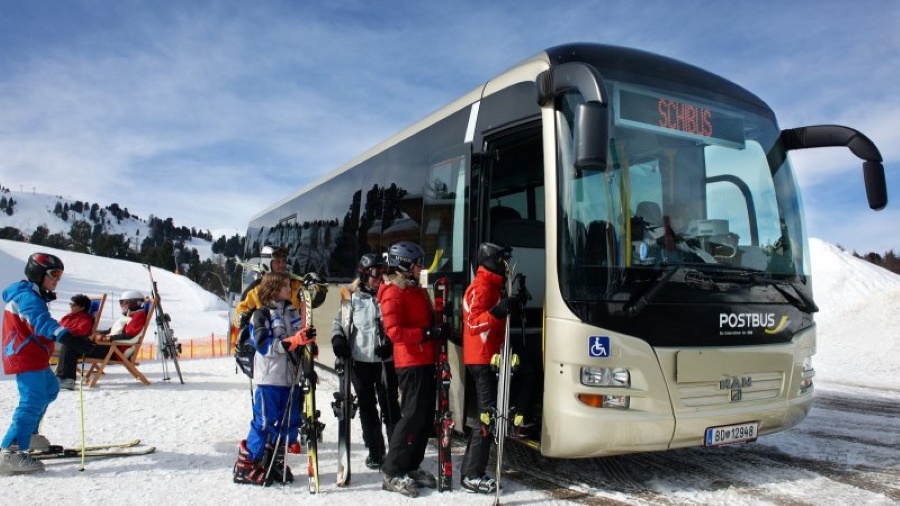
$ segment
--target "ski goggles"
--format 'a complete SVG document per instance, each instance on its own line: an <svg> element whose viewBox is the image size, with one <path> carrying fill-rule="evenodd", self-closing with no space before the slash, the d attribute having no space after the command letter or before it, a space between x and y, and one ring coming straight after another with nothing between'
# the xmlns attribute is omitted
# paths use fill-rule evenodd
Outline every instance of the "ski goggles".
<svg viewBox="0 0 900 506"><path fill-rule="evenodd" d="M61 269L51 269L46 272L47 276L54 280L59 281L62 276L64 271Z"/></svg>

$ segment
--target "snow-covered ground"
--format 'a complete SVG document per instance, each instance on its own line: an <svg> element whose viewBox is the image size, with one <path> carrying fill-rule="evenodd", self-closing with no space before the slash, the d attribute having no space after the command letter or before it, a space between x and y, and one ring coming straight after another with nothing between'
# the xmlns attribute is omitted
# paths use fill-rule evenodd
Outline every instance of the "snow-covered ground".
<svg viewBox="0 0 900 506"><path fill-rule="evenodd" d="M88 461L82 473L78 461L53 461L42 475L4 477L3 504L49 503L114 504L278 504L303 500L333 504L378 504L408 502L435 504L451 502L489 504L491 498L464 493L457 485L449 495L430 491L414 500L380 491L380 474L365 468L358 422L354 422L353 484L344 490L335 487L336 424L329 405L336 380L323 373L318 402L326 428L320 450L321 495L311 498L307 492L304 475L290 487L261 488L231 484L231 471L240 438L245 437L250 416L250 393L246 377L235 373L232 359L181 360L185 385L163 381L159 361L147 361L140 366L153 384L143 387L119 367L110 370L97 389L62 393L48 411L42 430L54 443L76 446L81 443L81 406L84 402L84 432L89 443L141 439L158 450L149 456ZM691 450L641 456L560 463L558 468L593 468L604 463L633 462L642 475L662 472L662 481L640 481L639 485L653 490L628 494L608 492L599 500L637 504L665 502L664 497L678 503L759 504L826 502L837 493L846 501L880 504L899 500L896 487L881 496L868 489L856 495L843 489L849 479L839 471L795 471L792 462L843 459L841 465L887 466L877 472L900 478L897 466L897 418L868 418L864 412L847 419L841 406L852 404L890 410L900 399L897 336L900 332L900 277L875 267L815 238L811 242L815 298L820 307L816 367L820 399L807 420L793 430L760 439L761 444L721 449L695 455ZM72 293L109 293L113 300L126 288L150 292L147 271L138 264L59 251L68 268L59 287L59 301L51 304L53 315L62 316ZM156 269L152 270L179 340L224 333L227 323L225 304L185 278ZM725 472L737 462L750 462L740 470L756 475L743 477L759 485L738 490L723 478L695 475L678 469L678 458L685 457L694 463L710 460ZM504 503L524 503L582 501L581 491L570 496L535 489L527 475L505 483ZM0 270L3 286L21 278L27 256L41 247L0 240ZM0 376L0 430L5 430L17 398L15 382ZM785 483L767 469L773 448L786 460ZM305 454L289 460L296 472L305 468ZM425 466L436 468L435 449L429 448ZM886 435L878 436L885 423L894 424ZM462 456L454 455L456 470Z"/></svg>

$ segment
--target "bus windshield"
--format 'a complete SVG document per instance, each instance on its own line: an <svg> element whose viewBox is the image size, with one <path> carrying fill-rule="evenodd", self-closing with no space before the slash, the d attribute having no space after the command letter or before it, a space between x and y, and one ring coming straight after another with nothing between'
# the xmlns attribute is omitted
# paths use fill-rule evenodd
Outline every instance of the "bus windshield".
<svg viewBox="0 0 900 506"><path fill-rule="evenodd" d="M576 169L573 162L573 111L582 98L578 93L567 94L558 101L557 116L560 220L559 253L561 287L568 301L625 301L636 293L635 283L673 285L654 292L655 302L717 301L721 297L752 304L754 296L772 297L750 288L761 283L789 283L793 289L812 292L805 286L809 268L800 200L794 175L788 161L770 168L767 155L778 139L779 130L771 114L704 90L629 82L606 81L610 91L609 150L606 170ZM675 289L686 284L696 290Z"/></svg>

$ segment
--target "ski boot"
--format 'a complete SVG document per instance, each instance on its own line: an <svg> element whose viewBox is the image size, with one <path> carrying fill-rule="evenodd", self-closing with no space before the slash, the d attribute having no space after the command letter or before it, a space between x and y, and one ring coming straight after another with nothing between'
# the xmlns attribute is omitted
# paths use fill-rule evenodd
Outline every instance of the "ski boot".
<svg viewBox="0 0 900 506"><path fill-rule="evenodd" d="M250 455L246 445L246 440L242 440L239 447L239 451L237 460L233 468L233 483L248 484L263 486L269 486L273 482L272 477L266 478L266 468L259 462L250 458Z"/></svg>

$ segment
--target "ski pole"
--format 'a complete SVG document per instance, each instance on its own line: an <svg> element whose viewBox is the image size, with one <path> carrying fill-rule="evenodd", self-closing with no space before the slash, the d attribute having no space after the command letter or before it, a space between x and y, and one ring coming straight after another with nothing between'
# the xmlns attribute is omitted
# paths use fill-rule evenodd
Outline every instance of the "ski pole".
<svg viewBox="0 0 900 506"><path fill-rule="evenodd" d="M86 448L85 435L84 412L83 386L84 370L84 362L85 354L82 354L81 359L81 377L82 381L79 381L79 393L80 415L81 445L81 467L79 471L82 473L82 477L84 477L85 465L85 456Z"/></svg>

